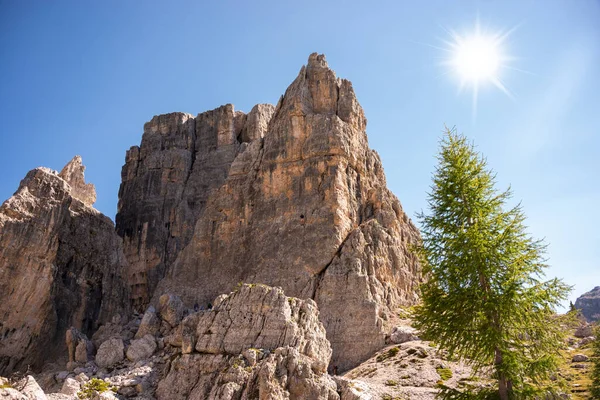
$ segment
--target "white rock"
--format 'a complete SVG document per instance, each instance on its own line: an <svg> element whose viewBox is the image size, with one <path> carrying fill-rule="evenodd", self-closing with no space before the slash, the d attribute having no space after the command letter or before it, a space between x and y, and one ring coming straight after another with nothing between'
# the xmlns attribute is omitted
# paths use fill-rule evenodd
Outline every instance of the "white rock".
<svg viewBox="0 0 600 400"><path fill-rule="evenodd" d="M41 388L33 377L29 375L26 379L26 383L24 387L21 391L29 400L47 400L47 397Z"/></svg>
<svg viewBox="0 0 600 400"><path fill-rule="evenodd" d="M398 326L394 327L390 336L391 342L395 344L399 344L410 341L418 340L417 331L413 328L409 326Z"/></svg>
<svg viewBox="0 0 600 400"><path fill-rule="evenodd" d="M11 388L4 388L0 389L0 399L5 400L29 400L26 396L15 389Z"/></svg>
<svg viewBox="0 0 600 400"><path fill-rule="evenodd" d="M77 394L77 393L81 388L81 386L79 382L72 378L66 378L64 382L60 392L61 394L70 395L72 396Z"/></svg>

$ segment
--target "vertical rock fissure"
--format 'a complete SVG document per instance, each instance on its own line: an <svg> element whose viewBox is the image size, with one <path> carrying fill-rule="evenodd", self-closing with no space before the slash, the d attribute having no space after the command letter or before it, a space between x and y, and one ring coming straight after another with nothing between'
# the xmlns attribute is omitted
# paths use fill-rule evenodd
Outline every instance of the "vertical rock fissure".
<svg viewBox="0 0 600 400"><path fill-rule="evenodd" d="M331 259L320 271L313 275L314 282L312 294L310 298L313 300L315 300L319 285L324 275L327 270L335 260L335 259L340 257L342 252L343 247L344 247L346 242L351 235L353 231L352 229L346 236L339 246L334 255Z"/></svg>

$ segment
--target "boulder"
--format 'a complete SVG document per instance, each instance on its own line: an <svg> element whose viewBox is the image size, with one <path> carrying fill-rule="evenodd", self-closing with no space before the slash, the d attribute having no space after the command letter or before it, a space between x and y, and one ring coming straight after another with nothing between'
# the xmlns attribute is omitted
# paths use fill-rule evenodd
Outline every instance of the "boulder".
<svg viewBox="0 0 600 400"><path fill-rule="evenodd" d="M108 368L113 366L124 359L124 344L122 339L118 338L112 338L102 343L99 348L96 355L96 364L101 368Z"/></svg>
<svg viewBox="0 0 600 400"><path fill-rule="evenodd" d="M72 378L66 378L60 391L61 394L64 394L70 396L75 396L81 388L81 383L76 380Z"/></svg>
<svg viewBox="0 0 600 400"><path fill-rule="evenodd" d="M124 329L122 325L115 323L110 322L100 326L96 332L93 335L91 339L96 348L98 348L104 342L112 338L122 338L126 335L123 334Z"/></svg>
<svg viewBox="0 0 600 400"><path fill-rule="evenodd" d="M145 312L143 316L138 329L135 335L135 338L138 339L143 337L149 334L153 336L157 334L160 328L160 321L158 317L155 309L153 306L149 306Z"/></svg>
<svg viewBox="0 0 600 400"><path fill-rule="evenodd" d="M21 389L21 393L25 395L28 400L47 400L47 396L33 377L30 375L25 378L26 380L23 389Z"/></svg>
<svg viewBox="0 0 600 400"><path fill-rule="evenodd" d="M589 324L586 324L579 326L576 330L574 334L575 337L580 338L585 338L591 336L593 336L594 332L593 325Z"/></svg>
<svg viewBox="0 0 600 400"><path fill-rule="evenodd" d="M133 340L127 349L126 355L129 360L135 362L149 358L153 355L156 350L157 346L155 339L151 334L148 334L143 337L138 339Z"/></svg>
<svg viewBox="0 0 600 400"><path fill-rule="evenodd" d="M171 327L175 327L180 323L183 318L185 307L180 297L170 294L163 294L159 300L159 315L162 320L168 323Z"/></svg>
<svg viewBox="0 0 600 400"><path fill-rule="evenodd" d="M417 331L413 328L409 326L395 326L392 331L390 337L390 341L395 344L399 344L410 341L418 340Z"/></svg>
<svg viewBox="0 0 600 400"><path fill-rule="evenodd" d="M69 362L73 362L86 363L93 359L95 347L92 342L87 338L88 337L73 326L66 331L65 338L69 356Z"/></svg>
<svg viewBox="0 0 600 400"><path fill-rule="evenodd" d="M581 362L585 362L589 360L589 357L584 354L577 354L572 357L572 362L574 363Z"/></svg>

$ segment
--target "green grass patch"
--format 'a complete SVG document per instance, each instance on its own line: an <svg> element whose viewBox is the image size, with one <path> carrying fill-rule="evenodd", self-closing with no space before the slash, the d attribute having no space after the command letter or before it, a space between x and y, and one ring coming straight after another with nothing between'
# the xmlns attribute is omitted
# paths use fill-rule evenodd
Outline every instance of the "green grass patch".
<svg viewBox="0 0 600 400"><path fill-rule="evenodd" d="M383 353L377 356L376 359L377 362L381 362L385 360L393 357L397 355L400 350L398 347L394 347Z"/></svg>
<svg viewBox="0 0 600 400"><path fill-rule="evenodd" d="M453 375L452 371L448 368L438 368L440 367L436 368L436 372L440 375L441 380L444 381L451 379Z"/></svg>

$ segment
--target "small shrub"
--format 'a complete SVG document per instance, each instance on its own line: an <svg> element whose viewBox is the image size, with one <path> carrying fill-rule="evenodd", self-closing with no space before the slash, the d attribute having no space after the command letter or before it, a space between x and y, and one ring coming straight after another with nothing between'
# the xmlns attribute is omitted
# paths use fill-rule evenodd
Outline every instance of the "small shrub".
<svg viewBox="0 0 600 400"><path fill-rule="evenodd" d="M436 368L436 371L439 375L442 381L445 381L453 377L452 371L448 368Z"/></svg>
<svg viewBox="0 0 600 400"><path fill-rule="evenodd" d="M386 386L397 386L398 384L398 382L394 380L387 380L385 383Z"/></svg>
<svg viewBox="0 0 600 400"><path fill-rule="evenodd" d="M388 351L377 356L376 359L377 362L381 362L385 360L393 357L397 355L400 350L398 347L395 347L388 350Z"/></svg>
<svg viewBox="0 0 600 400"><path fill-rule="evenodd" d="M116 392L116 387L112 386L107 382L103 380L96 378L92 378L91 380L82 385L81 390L77 393L78 399L92 399L97 395L101 393L105 392L109 390Z"/></svg>
<svg viewBox="0 0 600 400"><path fill-rule="evenodd" d="M8 383L3 383L1 384L0 385L0 389L8 389L13 387Z"/></svg>

